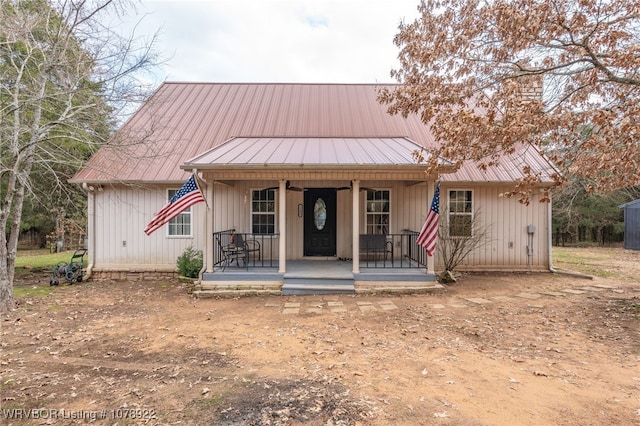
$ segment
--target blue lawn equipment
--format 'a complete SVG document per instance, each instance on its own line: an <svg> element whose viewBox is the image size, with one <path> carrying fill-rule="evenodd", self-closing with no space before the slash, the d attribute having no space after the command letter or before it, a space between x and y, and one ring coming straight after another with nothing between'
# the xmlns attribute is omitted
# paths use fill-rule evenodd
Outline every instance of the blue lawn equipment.
<svg viewBox="0 0 640 426"><path fill-rule="evenodd" d="M53 268L50 282L50 286L55 286L59 285L60 278L64 278L67 283L82 282L83 278L83 265L84 267L83 259L87 251L86 249L79 249L74 252L69 263L65 262L60 262Z"/></svg>

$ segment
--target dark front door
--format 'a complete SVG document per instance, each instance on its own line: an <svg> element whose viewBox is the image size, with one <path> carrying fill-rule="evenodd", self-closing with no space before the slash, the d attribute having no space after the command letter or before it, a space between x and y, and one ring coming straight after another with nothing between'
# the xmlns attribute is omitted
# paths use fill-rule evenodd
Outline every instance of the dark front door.
<svg viewBox="0 0 640 426"><path fill-rule="evenodd" d="M305 191L304 196L304 256L336 256L336 190L329 188L310 188Z"/></svg>

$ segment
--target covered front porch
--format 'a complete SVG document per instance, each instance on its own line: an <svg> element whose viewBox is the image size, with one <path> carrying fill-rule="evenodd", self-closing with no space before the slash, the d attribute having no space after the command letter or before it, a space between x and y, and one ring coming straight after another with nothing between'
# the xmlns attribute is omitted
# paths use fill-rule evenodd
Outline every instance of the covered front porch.
<svg viewBox="0 0 640 426"><path fill-rule="evenodd" d="M328 290L355 293L362 291L414 289L435 283L434 262L415 241L424 220L434 188L434 180L425 175L423 166L416 162L412 154L422 148L406 138L235 138L183 164L183 168L202 173L208 202L206 223L205 268L201 278L203 286L221 288L263 289L288 294L322 293Z"/></svg>
<svg viewBox="0 0 640 426"><path fill-rule="evenodd" d="M204 272L199 290L213 292L228 290L240 292L294 295L310 294L426 291L441 288L435 281L435 274L426 272L427 256L422 248L416 244L417 232L406 230L399 234L375 234L376 238L371 238L371 234L359 234L359 250L357 259L332 256L291 259L281 262L277 257L280 234L266 236L261 234L241 233L231 229L214 233L213 266L212 272Z"/></svg>

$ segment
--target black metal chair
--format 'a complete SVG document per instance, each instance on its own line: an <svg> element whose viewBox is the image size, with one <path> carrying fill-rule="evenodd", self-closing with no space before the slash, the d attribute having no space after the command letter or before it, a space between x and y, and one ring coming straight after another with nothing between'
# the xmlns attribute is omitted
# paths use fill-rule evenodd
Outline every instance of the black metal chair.
<svg viewBox="0 0 640 426"><path fill-rule="evenodd" d="M248 254L247 245L240 236L239 242L238 239L238 234L232 233L218 234L216 239L220 253L220 264L223 271L235 261L239 268L241 260L244 267L248 269Z"/></svg>
<svg viewBox="0 0 640 426"><path fill-rule="evenodd" d="M249 260L249 256L253 253L257 253L257 260L259 261L261 258L261 247L259 242L254 239L249 239L245 240L242 234L235 234L235 242L238 247L244 247L247 254L247 261Z"/></svg>

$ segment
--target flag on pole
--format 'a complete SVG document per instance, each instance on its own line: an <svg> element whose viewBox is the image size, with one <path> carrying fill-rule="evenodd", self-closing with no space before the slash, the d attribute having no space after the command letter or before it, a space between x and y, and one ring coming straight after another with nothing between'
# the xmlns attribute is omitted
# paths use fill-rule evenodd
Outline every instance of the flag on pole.
<svg viewBox="0 0 640 426"><path fill-rule="evenodd" d="M168 204L155 214L154 218L148 223L144 231L148 235L149 235L189 207L199 202L205 201L194 174L192 175L178 191L174 195L169 201Z"/></svg>
<svg viewBox="0 0 640 426"><path fill-rule="evenodd" d="M418 245L422 246L426 251L428 256L433 256L435 249L438 232L439 212L440 190L440 183L438 180L435 190L430 209L427 215L425 223L416 241Z"/></svg>

